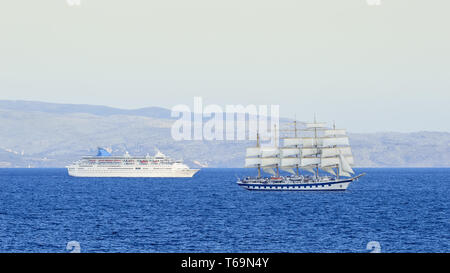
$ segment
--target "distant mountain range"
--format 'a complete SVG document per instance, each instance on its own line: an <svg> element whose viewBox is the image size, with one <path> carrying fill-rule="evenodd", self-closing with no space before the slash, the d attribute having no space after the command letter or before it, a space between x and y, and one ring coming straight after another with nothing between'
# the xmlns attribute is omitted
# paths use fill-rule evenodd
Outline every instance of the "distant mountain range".
<svg viewBox="0 0 450 273"><path fill-rule="evenodd" d="M58 114L64 114L83 113L101 116L121 115L138 116L166 119L171 119L171 111L167 109L158 107L151 107L129 110L115 108L103 106L68 104L61 104L31 101L20 101L0 100L0 110L7 110L23 112L40 112Z"/></svg>
<svg viewBox="0 0 450 273"><path fill-rule="evenodd" d="M103 106L46 103L31 101L14 101L0 100L0 167L62 167L84 155L94 155L98 146L112 147L114 154L122 154L127 150L131 154L144 155L148 152L153 154L156 148L176 159L182 159L190 165L216 167L242 167L244 159L245 147L255 143L247 141L174 141L169 132L174 119L170 115L170 110L158 107L151 107L133 110L126 110ZM421 132L407 133L385 132L383 133L355 134L349 133L356 165L362 167L450 167L450 132Z"/></svg>

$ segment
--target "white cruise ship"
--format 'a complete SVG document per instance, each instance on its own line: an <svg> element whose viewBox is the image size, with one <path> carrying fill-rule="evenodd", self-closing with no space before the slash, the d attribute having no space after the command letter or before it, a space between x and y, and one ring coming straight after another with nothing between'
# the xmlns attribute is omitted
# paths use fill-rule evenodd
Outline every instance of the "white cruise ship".
<svg viewBox="0 0 450 273"><path fill-rule="evenodd" d="M181 161L173 160L162 153L158 151L155 156L135 157L130 156L127 151L124 156L112 156L106 149L98 148L98 152L96 156L87 156L76 162L68 166L67 167L69 175L76 177L191 177L200 170L196 169L191 169Z"/></svg>

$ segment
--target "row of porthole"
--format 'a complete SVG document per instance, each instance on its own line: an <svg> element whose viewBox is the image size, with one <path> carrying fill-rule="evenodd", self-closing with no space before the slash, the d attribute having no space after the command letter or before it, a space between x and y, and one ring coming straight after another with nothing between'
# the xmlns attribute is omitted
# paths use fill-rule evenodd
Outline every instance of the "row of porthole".
<svg viewBox="0 0 450 273"><path fill-rule="evenodd" d="M284 187L278 186L249 186L250 189L290 189L309 188L315 187L314 188L320 187L316 185L315 186L309 185L305 186L298 187L298 186L291 187L283 186ZM319 185L322 187L327 186L331 186L329 185Z"/></svg>
<svg viewBox="0 0 450 273"><path fill-rule="evenodd" d="M134 171L134 169L118 169L102 170L87 170L79 169L75 171L84 171L97 173L100 172L105 172L110 173L112 171L122 172L127 171Z"/></svg>
<svg viewBox="0 0 450 273"><path fill-rule="evenodd" d="M98 172L103 172L120 171L133 171L137 169L116 168L112 169L106 169L108 170L99 169L93 170L95 169L69 169L72 171L81 171ZM173 171L169 169L149 169L141 168L136 170L145 170L150 171L154 170L163 171Z"/></svg>

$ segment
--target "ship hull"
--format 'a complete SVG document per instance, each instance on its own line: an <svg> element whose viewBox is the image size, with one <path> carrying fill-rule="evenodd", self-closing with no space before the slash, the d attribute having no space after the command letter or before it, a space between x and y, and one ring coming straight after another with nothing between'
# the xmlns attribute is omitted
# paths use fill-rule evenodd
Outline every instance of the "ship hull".
<svg viewBox="0 0 450 273"><path fill-rule="evenodd" d="M347 189L351 182L355 180L355 178L349 178L351 179L333 180L335 181L317 182L297 183L287 182L289 183L284 182L272 183L271 182L265 183L247 183L242 181L238 181L238 185L248 190L255 191L344 191Z"/></svg>
<svg viewBox="0 0 450 273"><path fill-rule="evenodd" d="M84 168L68 167L68 175L75 177L130 177L153 178L187 178L192 177L200 170L196 169L143 169L135 169L113 168Z"/></svg>

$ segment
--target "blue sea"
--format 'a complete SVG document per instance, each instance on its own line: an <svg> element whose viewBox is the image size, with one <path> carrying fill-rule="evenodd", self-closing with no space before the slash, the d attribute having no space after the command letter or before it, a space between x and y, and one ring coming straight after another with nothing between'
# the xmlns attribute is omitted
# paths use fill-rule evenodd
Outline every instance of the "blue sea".
<svg viewBox="0 0 450 273"><path fill-rule="evenodd" d="M236 177L251 175L255 171L244 169L202 169L193 179L101 178L73 178L68 176L65 169L0 169L0 252L68 252L66 246L69 241L79 242L81 252L355 252L360 253L369 252L367 246L371 241L380 247L381 252L450 252L450 169L357 169L357 173L366 172L366 176L351 184L346 192L255 192L244 190L236 185Z"/></svg>

